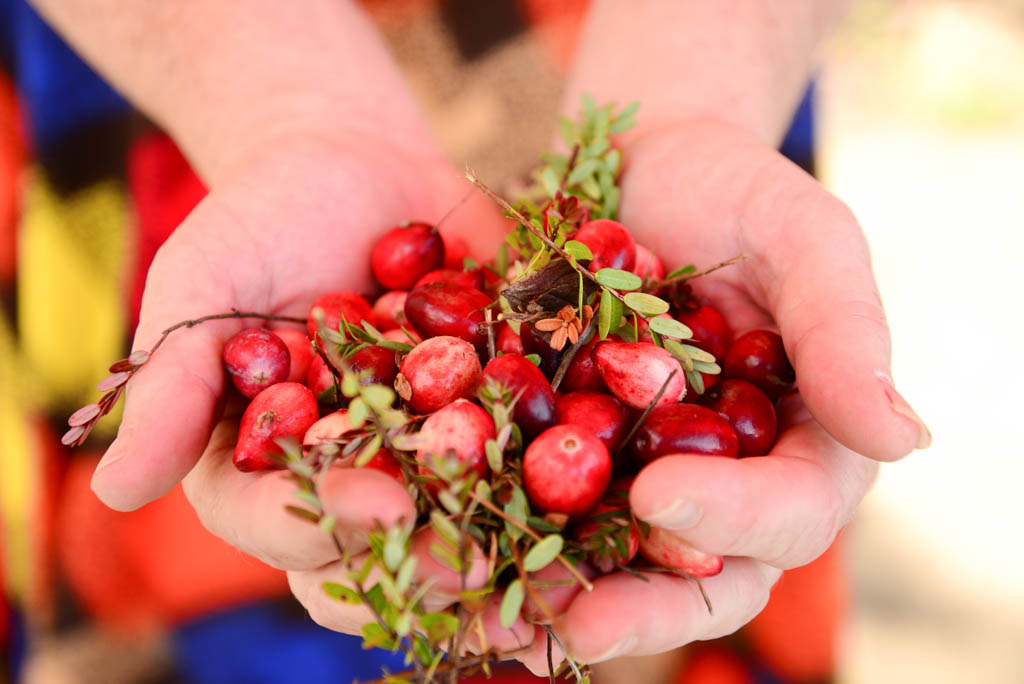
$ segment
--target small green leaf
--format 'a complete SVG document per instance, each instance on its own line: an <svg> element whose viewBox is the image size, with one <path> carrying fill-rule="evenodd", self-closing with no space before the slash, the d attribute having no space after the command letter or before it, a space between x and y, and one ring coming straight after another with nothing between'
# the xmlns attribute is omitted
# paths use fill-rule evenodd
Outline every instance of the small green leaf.
<svg viewBox="0 0 1024 684"><path fill-rule="evenodd" d="M667 312L670 307L669 303L653 295L640 292L629 292L624 297L625 304L635 311L648 316L657 316Z"/></svg>
<svg viewBox="0 0 1024 684"><path fill-rule="evenodd" d="M507 516L525 525L526 521L529 516L529 507L527 499L521 487L516 486L512 488L511 499L504 505L504 511ZM518 540L522 537L523 531L517 526L505 520L506 530L512 539Z"/></svg>
<svg viewBox="0 0 1024 684"><path fill-rule="evenodd" d="M405 545L399 539L390 539L384 544L383 553L383 558L385 565L389 571L396 572L406 557Z"/></svg>
<svg viewBox="0 0 1024 684"><path fill-rule="evenodd" d="M364 638L363 645L364 649L380 648L389 649L394 645L390 636L380 624L375 622L362 625L361 631Z"/></svg>
<svg viewBox="0 0 1024 684"><path fill-rule="evenodd" d="M606 167L607 167L610 173L615 174L618 172L621 162L621 151L618 149L611 149L604 155Z"/></svg>
<svg viewBox="0 0 1024 684"><path fill-rule="evenodd" d="M428 613L419 617L419 626L426 634L431 643L437 644L442 642L456 633L459 627L459 621L455 616L444 613Z"/></svg>
<svg viewBox="0 0 1024 684"><path fill-rule="evenodd" d="M694 371L686 371L685 374L691 388L699 394L703 394L705 390L702 374Z"/></svg>
<svg viewBox="0 0 1024 684"><path fill-rule="evenodd" d="M586 244L575 240L570 240L564 244L565 251L578 260L592 260L594 257L592 252Z"/></svg>
<svg viewBox="0 0 1024 684"><path fill-rule="evenodd" d="M396 575L396 585L400 592L406 592L411 584L418 560L416 556L407 556L400 566Z"/></svg>
<svg viewBox="0 0 1024 684"><path fill-rule="evenodd" d="M361 388L361 397L369 406L377 411L382 411L390 407L393 403L395 399L395 392L391 389L382 385L369 385Z"/></svg>
<svg viewBox="0 0 1024 684"><path fill-rule="evenodd" d="M636 290L642 286L642 279L638 276L628 271L611 268L602 268L595 275L597 281L602 285L618 290L625 290L623 291Z"/></svg>
<svg viewBox="0 0 1024 684"><path fill-rule="evenodd" d="M599 164L598 160L594 159L588 159L575 166L568 176L568 184L573 185L578 184L591 177L598 168Z"/></svg>
<svg viewBox="0 0 1024 684"><path fill-rule="evenodd" d="M666 276L666 280L672 279L695 272L696 268L694 264L689 264L678 268L672 271Z"/></svg>
<svg viewBox="0 0 1024 684"><path fill-rule="evenodd" d="M350 402L347 415L351 428L354 429L361 427L364 425L369 415L369 407L361 397L357 397Z"/></svg>
<svg viewBox="0 0 1024 684"><path fill-rule="evenodd" d="M359 380L357 375L353 373L345 373L342 378L341 386L342 394L349 398L355 397L359 392Z"/></svg>
<svg viewBox="0 0 1024 684"><path fill-rule="evenodd" d="M454 515L458 515L462 513L463 509L462 505L458 499L448 490L441 490L438 494L438 499L444 508Z"/></svg>
<svg viewBox="0 0 1024 684"><path fill-rule="evenodd" d="M691 345L683 344L682 346L693 360L711 364L716 362L715 356L710 353Z"/></svg>
<svg viewBox="0 0 1024 684"><path fill-rule="evenodd" d="M315 523L320 522L320 515L312 511L296 506L290 504L285 506L286 510L291 514L302 519Z"/></svg>
<svg viewBox="0 0 1024 684"><path fill-rule="evenodd" d="M560 533L562 528L547 521L547 520L533 516L530 516L527 521L530 527L539 532L546 533Z"/></svg>
<svg viewBox="0 0 1024 684"><path fill-rule="evenodd" d="M493 473L500 473L503 467L503 456L502 451L496 441L492 439L488 439L485 443L485 451L488 464Z"/></svg>
<svg viewBox="0 0 1024 684"><path fill-rule="evenodd" d="M383 613L387 605L387 600L382 587L378 584L374 584L370 589L366 591L366 597L372 607L379 613ZM368 566L372 569L372 559L368 559ZM364 576L362 583L366 581ZM365 571L368 573L369 569Z"/></svg>
<svg viewBox="0 0 1024 684"><path fill-rule="evenodd" d="M557 193L560 184L558 176L554 169L550 167L546 167L540 172L539 177L540 181L543 186L545 191L549 197L553 197Z"/></svg>
<svg viewBox="0 0 1024 684"><path fill-rule="evenodd" d="M559 124L560 134L567 147L572 148L575 143L577 134L576 131L576 124L571 118L563 116L564 117L560 117Z"/></svg>
<svg viewBox="0 0 1024 684"><path fill-rule="evenodd" d="M600 200L601 196L601 189L597 182L591 177L590 177L583 180L579 185L585 194L591 199L595 201Z"/></svg>
<svg viewBox="0 0 1024 684"><path fill-rule="evenodd" d="M439 543L432 543L429 547L430 554L441 564L455 572L461 572L461 563L457 554L447 547Z"/></svg>
<svg viewBox="0 0 1024 684"><path fill-rule="evenodd" d="M337 522L335 517L332 515L324 515L320 520L319 525L322 532L326 535L332 535L335 531Z"/></svg>
<svg viewBox="0 0 1024 684"><path fill-rule="evenodd" d="M383 441L381 434L374 434L372 438L361 448L359 453L355 460L355 467L363 467L368 464L382 447Z"/></svg>
<svg viewBox="0 0 1024 684"><path fill-rule="evenodd" d="M623 307L621 302L614 296L610 290L602 290L600 306L598 312L598 334L602 340L615 333L619 328L622 318Z"/></svg>
<svg viewBox="0 0 1024 684"><path fill-rule="evenodd" d="M510 629L519 615L525 598L523 585L521 579L517 578L510 583L506 589L500 608L500 623L505 629Z"/></svg>
<svg viewBox="0 0 1024 684"><path fill-rule="evenodd" d="M430 515L431 523L432 527L439 537L451 545L452 548L458 548L460 532L453 522L446 517L440 510L433 510Z"/></svg>
<svg viewBox="0 0 1024 684"><path fill-rule="evenodd" d="M693 364L694 370L706 374L716 375L721 373L721 367L716 363L708 363L701 361L694 361Z"/></svg>
<svg viewBox="0 0 1024 684"><path fill-rule="evenodd" d="M350 605L362 605L362 600L359 594L354 590L343 585L332 582L324 582L322 586L325 593L330 597L334 599Z"/></svg>
<svg viewBox="0 0 1024 684"><path fill-rule="evenodd" d="M524 569L529 572L535 572L541 570L552 562L560 554L564 544L564 541L560 534L550 534L534 545L529 551L523 559Z"/></svg>
<svg viewBox="0 0 1024 684"><path fill-rule="evenodd" d="M532 353L525 356L524 358L532 363L536 366L540 366L541 360L540 355L536 353Z"/></svg>
<svg viewBox="0 0 1024 684"><path fill-rule="evenodd" d="M477 481L475 488L475 494L477 498L486 501L490 501L492 498L492 491L490 486L486 480L482 479Z"/></svg>
<svg viewBox="0 0 1024 684"><path fill-rule="evenodd" d="M307 491L300 490L292 493L299 499L316 509L322 509L323 507L321 501L314 493ZM316 520L319 521L319 515Z"/></svg>
<svg viewBox="0 0 1024 684"><path fill-rule="evenodd" d="M402 353L406 353L410 351L414 348L413 344L386 339L382 339L377 341L376 345L394 351Z"/></svg>
<svg viewBox="0 0 1024 684"><path fill-rule="evenodd" d="M667 337L679 339L688 339L692 337L692 330L677 320L669 318L655 317L648 321L649 326L652 331Z"/></svg>

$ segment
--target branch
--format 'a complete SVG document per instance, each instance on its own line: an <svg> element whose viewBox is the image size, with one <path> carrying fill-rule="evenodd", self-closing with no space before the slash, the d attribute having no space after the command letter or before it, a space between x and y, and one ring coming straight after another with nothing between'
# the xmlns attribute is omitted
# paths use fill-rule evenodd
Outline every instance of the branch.
<svg viewBox="0 0 1024 684"><path fill-rule="evenodd" d="M682 274L672 278L668 278L654 282L648 285L645 291L654 292L665 286L688 281L703 276L707 275L722 268L741 262L749 258L745 253L734 257L693 273Z"/></svg>

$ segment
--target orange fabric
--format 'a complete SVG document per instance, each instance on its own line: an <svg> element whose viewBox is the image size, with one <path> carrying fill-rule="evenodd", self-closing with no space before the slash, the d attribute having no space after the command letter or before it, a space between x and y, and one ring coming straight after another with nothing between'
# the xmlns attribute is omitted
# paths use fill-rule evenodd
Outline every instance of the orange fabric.
<svg viewBox="0 0 1024 684"><path fill-rule="evenodd" d="M60 560L71 587L89 612L109 626L124 632L136 632L151 626L166 625L244 602L289 595L284 573L242 554L205 530L187 502L180 486L164 497L136 511L125 514L108 509L91 493L89 482L99 456L74 459L67 474L58 523L58 545Z"/></svg>
<svg viewBox="0 0 1024 684"><path fill-rule="evenodd" d="M699 647L687 660L676 684L754 684L754 679L750 671L740 656L736 653L726 648L713 646Z"/></svg>
<svg viewBox="0 0 1024 684"><path fill-rule="evenodd" d="M566 71L570 66L585 15L591 0L520 0L524 17L533 27L533 32L548 50L554 62Z"/></svg>
<svg viewBox="0 0 1024 684"><path fill-rule="evenodd" d="M834 674L839 636L850 602L849 588L845 578L843 537L839 537L828 551L809 565L786 572L774 588L768 606L748 626L745 631L759 660L765 664L782 680L792 683L820 681Z"/></svg>
<svg viewBox="0 0 1024 684"><path fill-rule="evenodd" d="M25 160L24 137L13 83L4 71L0 71L0 284L11 282L14 276L17 253L17 231L18 197L20 193L20 176Z"/></svg>

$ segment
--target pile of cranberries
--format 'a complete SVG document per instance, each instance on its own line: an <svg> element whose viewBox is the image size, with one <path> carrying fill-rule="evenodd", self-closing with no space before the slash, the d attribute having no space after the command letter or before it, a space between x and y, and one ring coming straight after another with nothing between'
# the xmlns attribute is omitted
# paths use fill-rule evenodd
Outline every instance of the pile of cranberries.
<svg viewBox="0 0 1024 684"><path fill-rule="evenodd" d="M648 562L699 577L713 576L722 569L722 557L699 552L670 531L637 524L628 511L628 490L633 477L651 461L673 453L725 458L757 457L768 453L777 438L776 401L794 388L795 376L777 333L756 329L735 338L722 312L691 293L674 299L670 315L694 332L688 343L713 355L723 369L720 375L703 375L705 391L699 395L687 382L677 359L653 342L642 324L636 343L614 336L583 340L563 372L558 391L552 391L552 379L571 343L555 349L556 332L546 336L534 322L523 322L518 333L507 322L485 323L485 309L498 321L495 301L507 278L484 265L465 268L446 260L446 247L439 232L429 224L415 223L391 229L377 242L371 257L372 272L383 290L373 302L354 292L329 292L314 302L306 331L246 328L224 346L223 361L238 392L251 399L242 421L233 463L244 472L276 467L279 437L291 437L310 447L344 437L351 428L335 375L316 350L318 325L312 312L330 328L367 321L388 340L416 344L407 354L377 345L364 346L345 360L364 382L396 388L396 405L411 416L419 416L416 457L421 473L438 457L454 458L484 478L490 473L485 445L496 433L494 420L478 399L478 389L491 378L516 396L512 418L522 435L521 479L532 510L555 521L586 550L591 564L601 573L629 563L639 551ZM572 238L588 246L594 257L588 268L618 267L654 281L665 276L659 257L634 242L626 228L613 220L597 220L584 223ZM395 455L382 448L367 465L403 481L403 471ZM628 528L621 542L608 541L615 526Z"/></svg>

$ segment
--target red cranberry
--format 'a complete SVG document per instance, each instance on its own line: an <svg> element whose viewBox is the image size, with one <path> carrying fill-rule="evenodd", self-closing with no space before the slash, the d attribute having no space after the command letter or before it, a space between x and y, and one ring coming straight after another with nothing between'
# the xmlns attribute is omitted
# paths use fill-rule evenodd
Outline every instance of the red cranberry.
<svg viewBox="0 0 1024 684"><path fill-rule="evenodd" d="M536 435L555 423L555 402L553 393L547 380L543 374L533 363L521 356L512 354L504 354L491 360L484 369L483 377L495 380L514 394L522 392L513 410L513 420L525 435L530 436Z"/></svg>
<svg viewBox="0 0 1024 684"><path fill-rule="evenodd" d="M627 405L639 410L647 409L667 380L669 384L656 405L660 406L678 402L686 391L686 379L679 362L666 350L649 343L627 343L611 342L606 340L595 347L593 355L602 378L612 393ZM676 374L669 377L674 370Z"/></svg>
<svg viewBox="0 0 1024 684"><path fill-rule="evenodd" d="M318 307L324 311L326 328L333 330L338 330L343 316L349 324L356 325L366 320L376 327L376 320L371 307L367 301L355 292L342 291L324 295L315 301L311 308L311 312L307 320L307 329L310 339L316 339L317 326L312 314L312 310Z"/></svg>
<svg viewBox="0 0 1024 684"><path fill-rule="evenodd" d="M453 283L437 282L411 290L406 301L405 312L407 317L417 331L429 338L442 335L458 337L471 343L480 351L486 347L487 336L482 324L484 320L483 310L492 303L490 298L481 291Z"/></svg>
<svg viewBox="0 0 1024 684"><path fill-rule="evenodd" d="M538 587L538 592L545 604L546 610L539 605L532 596L532 592L527 592L522 609L522 615L531 624L551 624L551 614L558 616L564 614L576 596L583 590L582 586L569 570L559 562L552 562L540 570L530 573L530 578ZM599 574L590 564L581 561L575 569L588 580L593 580Z"/></svg>
<svg viewBox="0 0 1024 684"><path fill-rule="evenodd" d="M587 559L603 573L609 573L618 566L628 564L637 554L640 542L640 535L637 526L630 513L629 506L629 490L634 477L621 477L611 484L602 500L590 514L585 522L576 529L575 537L587 554Z"/></svg>
<svg viewBox="0 0 1024 684"><path fill-rule="evenodd" d="M718 574L725 564L722 556L704 553L691 546L672 532L655 526L650 526L648 536L640 535L640 552L651 562L662 567L674 569L696 578L710 577Z"/></svg>
<svg viewBox="0 0 1024 684"><path fill-rule="evenodd" d="M313 359L314 353L310 340L304 332L292 329L274 329L274 334L282 340L288 348L290 359L290 364L287 382L305 382L309 367Z"/></svg>
<svg viewBox="0 0 1024 684"><path fill-rule="evenodd" d="M736 378L746 380L757 386L773 398L779 397L791 388L795 381L795 372L786 355L781 336L768 330L753 330L736 339L725 358L723 373L726 378Z"/></svg>
<svg viewBox="0 0 1024 684"><path fill-rule="evenodd" d="M334 376L320 355L315 355L311 362L305 384L313 393L316 398L318 405L325 409L337 408L340 404L339 399L340 393L336 390Z"/></svg>
<svg viewBox="0 0 1024 684"><path fill-rule="evenodd" d="M590 432L576 425L557 425L540 434L528 447L523 457L522 473L524 486L529 499L539 509L547 513L558 513L574 517L582 516L592 509L600 500L610 480L611 460L605 445Z"/></svg>
<svg viewBox="0 0 1024 684"><path fill-rule="evenodd" d="M361 375L360 384L365 385L377 384L384 385L389 387L393 385L398 372L394 351L377 345L371 345L361 349L346 359L352 371Z"/></svg>
<svg viewBox="0 0 1024 684"><path fill-rule="evenodd" d="M556 423L561 424L573 424L581 426L589 430L603 442L610 453L614 453L630 429L629 413L626 407L613 396L599 392L583 390L569 393L559 398L556 403Z"/></svg>
<svg viewBox="0 0 1024 684"><path fill-rule="evenodd" d="M583 224L572 239L584 243L595 256L588 267L593 273L605 268L613 268L632 271L636 263L636 247L632 237L623 225L610 219L598 219Z"/></svg>
<svg viewBox="0 0 1024 684"><path fill-rule="evenodd" d="M632 272L648 282L648 283L664 279L666 272L663 264L659 258L648 248L640 244L636 244L636 261L634 266Z"/></svg>
<svg viewBox="0 0 1024 684"><path fill-rule="evenodd" d="M228 340L224 347L222 355L224 363L234 385L245 397L252 398L271 385L284 381L288 378L290 367L290 354L287 346L282 339L268 330L261 328L247 328L237 333Z"/></svg>
<svg viewBox="0 0 1024 684"><path fill-rule="evenodd" d="M374 276L381 285L390 290L408 290L422 275L443 266L445 258L445 250L442 238L433 226L423 223L412 223L406 226L393 228L382 236L375 245L371 254L371 266Z"/></svg>
<svg viewBox="0 0 1024 684"><path fill-rule="evenodd" d="M684 309L676 316L677 320L691 329L693 333L693 337L688 343L711 354L720 362L725 358L733 339L733 334L726 320L718 310L713 307L705 305L694 310Z"/></svg>
<svg viewBox="0 0 1024 684"><path fill-rule="evenodd" d="M410 326L406 325L403 329L399 328L389 329L382 332L382 337L386 340L415 345L422 341L422 337L418 335L415 330L412 330Z"/></svg>
<svg viewBox="0 0 1024 684"><path fill-rule="evenodd" d="M428 339L416 346L402 361L400 373L394 384L399 395L416 413L431 413L460 398L472 396L476 390L481 374L480 361L472 346L466 341L451 336L441 336Z"/></svg>
<svg viewBox="0 0 1024 684"><path fill-rule="evenodd" d="M435 472L435 458L444 459L449 453L454 455L458 462L484 476L488 470L485 448L486 441L496 437L495 425L492 418L484 409L466 400L457 400L432 414L424 422L418 435L419 443L416 458L425 472Z"/></svg>
<svg viewBox="0 0 1024 684"><path fill-rule="evenodd" d="M282 382L271 386L259 393L250 403L243 415L239 429L239 435L233 457L234 466L244 472L266 469L274 465L273 457L282 451L274 440L286 437L302 439L307 430L318 418L316 401L311 391L299 383Z"/></svg>
<svg viewBox="0 0 1024 684"><path fill-rule="evenodd" d="M756 386L746 381L735 379L726 379L708 391L700 400L700 404L722 415L732 426L738 437L738 452L740 457L765 455L769 452L774 443L777 429L777 419L771 399Z"/></svg>
<svg viewBox="0 0 1024 684"><path fill-rule="evenodd" d="M408 292L394 289L380 296L373 305L373 310L379 329L399 328L404 325L408 327L408 321L405 315L404 308Z"/></svg>
<svg viewBox="0 0 1024 684"><path fill-rule="evenodd" d="M607 387L599 372L593 356L593 351L597 344L602 340L595 334L592 339L580 348L570 363L559 387L568 392L582 390L607 391Z"/></svg>
<svg viewBox="0 0 1024 684"><path fill-rule="evenodd" d="M705 393L711 388L717 385L721 380L721 374L714 374L700 373L703 383L703 388ZM698 403L702 395L696 391L687 378L687 392L684 397L683 401L687 403Z"/></svg>
<svg viewBox="0 0 1024 684"><path fill-rule="evenodd" d="M526 355L520 335L515 332L507 323L503 323L497 327L496 346L496 351L505 354L517 354L521 356Z"/></svg>
<svg viewBox="0 0 1024 684"><path fill-rule="evenodd" d="M470 271L447 269L437 269L426 274L415 282L414 288L436 282L450 282L483 291L485 286L484 277L481 269L477 269Z"/></svg>
<svg viewBox="0 0 1024 684"><path fill-rule="evenodd" d="M649 415L635 435L631 447L641 463L645 464L665 455L679 453L714 455L736 458L738 454L738 439L729 422L717 413L705 407L692 404L676 404L656 407Z"/></svg>
<svg viewBox="0 0 1024 684"><path fill-rule="evenodd" d="M405 477L401 465L395 456L391 452L386 449L381 449L362 467L378 470L388 475L401 484L405 485Z"/></svg>

